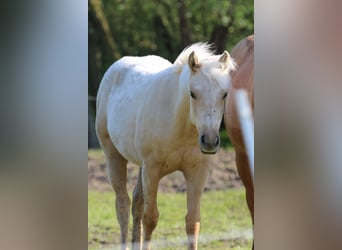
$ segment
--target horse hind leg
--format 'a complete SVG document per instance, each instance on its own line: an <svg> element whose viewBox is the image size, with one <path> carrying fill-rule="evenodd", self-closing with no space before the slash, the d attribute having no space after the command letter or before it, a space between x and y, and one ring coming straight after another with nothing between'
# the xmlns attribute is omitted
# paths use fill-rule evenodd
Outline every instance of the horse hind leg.
<svg viewBox="0 0 342 250"><path fill-rule="evenodd" d="M127 161L117 150L114 146L107 133L107 135L101 138L100 141L101 145L105 154L107 162L107 166L108 176L116 196L115 206L117 219L120 226L121 236L121 250L128 250L128 229L129 221L130 199L127 190Z"/></svg>
<svg viewBox="0 0 342 250"><path fill-rule="evenodd" d="M117 219L120 225L121 235L121 250L127 250L128 248L127 241L128 243L128 231L129 219L130 203L130 199L127 190L127 160L123 158L118 152L109 159L107 157L108 165L108 172L110 180L116 196L115 207L116 205L116 213Z"/></svg>
<svg viewBox="0 0 342 250"><path fill-rule="evenodd" d="M144 203L143 195L142 182L142 169L140 166L139 172L138 181L133 191L133 199L132 210L133 222L132 243L132 249L135 250L141 250L142 242L142 218Z"/></svg>

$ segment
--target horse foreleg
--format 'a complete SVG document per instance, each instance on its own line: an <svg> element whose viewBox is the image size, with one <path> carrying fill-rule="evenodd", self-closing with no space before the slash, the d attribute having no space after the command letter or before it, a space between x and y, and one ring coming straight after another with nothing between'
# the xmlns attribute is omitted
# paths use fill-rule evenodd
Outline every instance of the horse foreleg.
<svg viewBox="0 0 342 250"><path fill-rule="evenodd" d="M142 222L143 222L143 250L151 250L151 237L154 230L157 224L159 217L159 213L157 207L157 194L158 186L160 179L158 168L149 166L143 166L142 171L142 184L144 199L144 206Z"/></svg>
<svg viewBox="0 0 342 250"><path fill-rule="evenodd" d="M188 171L184 171L184 175L187 183L187 214L185 218L186 224L186 231L188 238L188 250L197 250L198 239L200 228L200 201L207 178L209 174L209 167L206 165L202 165L194 168L189 169Z"/></svg>
<svg viewBox="0 0 342 250"><path fill-rule="evenodd" d="M140 168L139 173L137 185L135 187L133 193L133 201L132 208L133 222L132 243L132 249L135 250L141 250L141 243L142 237L141 239L142 229L142 225L141 221L143 212L144 200L143 200L142 179L142 168Z"/></svg>

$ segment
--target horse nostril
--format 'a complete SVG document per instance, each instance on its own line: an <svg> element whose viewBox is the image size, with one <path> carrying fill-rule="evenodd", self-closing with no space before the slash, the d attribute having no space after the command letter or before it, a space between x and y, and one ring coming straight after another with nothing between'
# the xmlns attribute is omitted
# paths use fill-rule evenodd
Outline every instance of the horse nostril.
<svg viewBox="0 0 342 250"><path fill-rule="evenodd" d="M201 143L204 144L205 144L205 136L203 134L201 137Z"/></svg>
<svg viewBox="0 0 342 250"><path fill-rule="evenodd" d="M218 146L220 142L220 140L219 136L216 136L215 146Z"/></svg>

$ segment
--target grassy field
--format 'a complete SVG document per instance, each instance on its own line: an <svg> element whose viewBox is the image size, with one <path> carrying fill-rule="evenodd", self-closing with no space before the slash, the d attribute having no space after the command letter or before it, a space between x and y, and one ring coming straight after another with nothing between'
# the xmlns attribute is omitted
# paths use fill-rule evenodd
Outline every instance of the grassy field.
<svg viewBox="0 0 342 250"><path fill-rule="evenodd" d="M244 191L241 189L232 189L225 191L212 191L204 193L202 198L201 215L202 220L201 225L199 248L202 250L251 249L252 236L251 223L250 219L244 198ZM108 192L102 193L95 191L90 191L88 195L88 241L89 249L93 250L98 249L118 249L120 231L119 226L116 220L114 204L114 192ZM186 249L186 243L185 224L184 217L186 213L185 193L158 193L158 205L160 216L158 224L153 236L153 249L167 250ZM130 231L132 226L130 223Z"/></svg>

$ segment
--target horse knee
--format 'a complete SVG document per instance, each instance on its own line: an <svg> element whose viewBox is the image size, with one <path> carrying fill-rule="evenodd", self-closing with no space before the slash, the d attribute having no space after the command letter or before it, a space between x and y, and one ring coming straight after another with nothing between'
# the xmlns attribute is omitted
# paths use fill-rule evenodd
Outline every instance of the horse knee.
<svg viewBox="0 0 342 250"><path fill-rule="evenodd" d="M128 194L124 195L118 195L116 198L116 207L117 211L121 212L125 212L130 209L129 208L131 204L130 198L129 198Z"/></svg>
<svg viewBox="0 0 342 250"><path fill-rule="evenodd" d="M144 230L146 230L146 232L151 233L155 228L158 222L159 217L159 213L157 210L152 213L145 212L143 215L143 220Z"/></svg>
<svg viewBox="0 0 342 250"><path fill-rule="evenodd" d="M200 215L197 215L189 213L185 216L186 228L187 235L188 234L195 234L193 233L199 230L200 220Z"/></svg>
<svg viewBox="0 0 342 250"><path fill-rule="evenodd" d="M190 223L200 222L200 215L197 215L193 213L190 212L189 211L185 217L185 221L187 224Z"/></svg>

